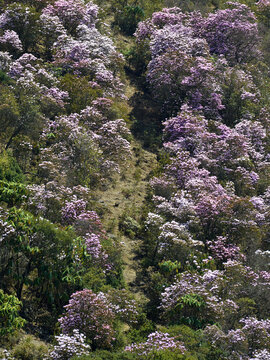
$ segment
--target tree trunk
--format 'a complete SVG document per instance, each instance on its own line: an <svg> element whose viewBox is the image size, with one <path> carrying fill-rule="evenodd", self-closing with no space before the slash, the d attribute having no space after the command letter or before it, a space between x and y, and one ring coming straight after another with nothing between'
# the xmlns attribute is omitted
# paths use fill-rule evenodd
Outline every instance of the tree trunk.
<svg viewBox="0 0 270 360"><path fill-rule="evenodd" d="M15 137L19 134L22 129L22 125L20 126L16 129L14 131L9 139L5 148L7 150L11 144L14 137Z"/></svg>

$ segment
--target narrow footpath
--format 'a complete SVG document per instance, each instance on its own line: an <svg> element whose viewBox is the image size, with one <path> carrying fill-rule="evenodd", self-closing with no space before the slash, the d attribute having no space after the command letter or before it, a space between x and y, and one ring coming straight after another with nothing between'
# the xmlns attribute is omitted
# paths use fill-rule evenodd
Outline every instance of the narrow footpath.
<svg viewBox="0 0 270 360"><path fill-rule="evenodd" d="M102 218L103 223L109 233L121 240L123 255L124 269L123 273L126 284L129 285L131 290L136 293L137 291L134 287L136 277L136 273L139 265L135 259L136 251L140 245L140 239L127 236L119 229L119 224L123 216L129 216L135 220L140 218L141 213L141 209L147 193L147 189L149 182L149 174L157 165L156 155L143 149L138 142L132 140L132 156L126 166L122 173L116 181L110 184L107 189L96 192L95 196L98 202L104 209L104 214Z"/></svg>

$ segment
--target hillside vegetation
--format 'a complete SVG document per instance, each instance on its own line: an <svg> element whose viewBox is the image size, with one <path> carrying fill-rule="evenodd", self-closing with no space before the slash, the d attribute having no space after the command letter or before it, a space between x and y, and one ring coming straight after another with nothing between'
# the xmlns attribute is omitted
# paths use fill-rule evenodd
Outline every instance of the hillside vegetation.
<svg viewBox="0 0 270 360"><path fill-rule="evenodd" d="M270 136L270 51L270 4L267 0L232 2L220 0L93 0L0 0L0 352L1 360L270 360Z"/></svg>

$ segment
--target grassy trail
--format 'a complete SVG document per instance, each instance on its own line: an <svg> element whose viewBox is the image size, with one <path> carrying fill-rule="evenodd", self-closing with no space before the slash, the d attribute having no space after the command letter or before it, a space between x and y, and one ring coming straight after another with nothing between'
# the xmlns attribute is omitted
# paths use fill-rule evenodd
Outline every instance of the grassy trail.
<svg viewBox="0 0 270 360"><path fill-rule="evenodd" d="M110 182L108 186L105 190L101 190L95 193L96 199L104 209L104 213L102 217L102 221L108 233L120 239L122 246L122 256L124 264L123 274L125 282L135 294L141 297L143 296L139 288L135 286L136 275L139 265L136 259L136 249L138 249L141 243L140 239L127 236L119 228L119 224L124 215L130 216L136 220L140 219L142 209L145 199L149 182L149 174L157 165L156 154L143 149L139 141L135 139L131 143L132 155L128 162L123 165L122 173L114 182ZM113 37L117 50L123 53L130 49L135 40L116 32ZM126 75L121 79L125 84L125 95L129 100L134 94L138 90L135 83ZM126 104L129 113L133 110L128 100ZM107 24L111 24L113 18L109 16L106 20Z"/></svg>
<svg viewBox="0 0 270 360"><path fill-rule="evenodd" d="M105 211L102 220L108 232L119 238L122 244L123 253L124 269L123 273L125 281L136 294L137 291L134 286L136 275L136 271L139 265L135 258L136 249L140 246L140 239L136 238L132 239L121 232L119 228L119 221L125 214L139 220L144 200L147 193L149 174L156 166L157 162L155 154L142 149L138 142L132 141L132 156L126 165L123 174L112 184L110 184L106 190L99 191L95 194L98 202L104 207Z"/></svg>

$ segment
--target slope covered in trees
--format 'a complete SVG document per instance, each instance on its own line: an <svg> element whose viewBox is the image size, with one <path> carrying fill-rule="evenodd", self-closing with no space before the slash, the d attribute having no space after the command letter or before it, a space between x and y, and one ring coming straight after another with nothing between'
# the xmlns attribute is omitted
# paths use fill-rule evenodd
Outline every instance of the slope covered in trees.
<svg viewBox="0 0 270 360"><path fill-rule="evenodd" d="M0 359L163 360L270 360L270 184L269 131L270 91L269 72L270 4L266 1L253 2L193 1L162 0L154 2L130 0L93 1L81 0L1 0L0 5L0 354Z"/></svg>

